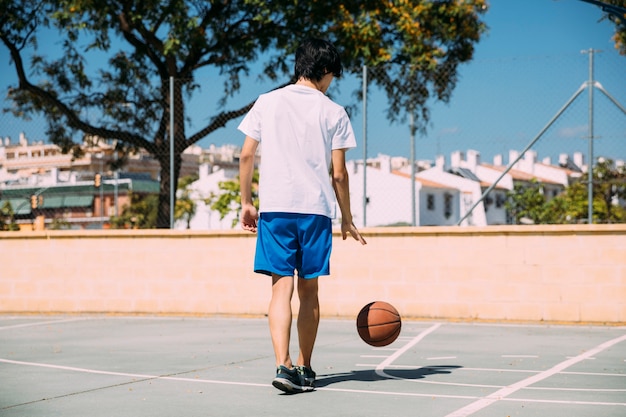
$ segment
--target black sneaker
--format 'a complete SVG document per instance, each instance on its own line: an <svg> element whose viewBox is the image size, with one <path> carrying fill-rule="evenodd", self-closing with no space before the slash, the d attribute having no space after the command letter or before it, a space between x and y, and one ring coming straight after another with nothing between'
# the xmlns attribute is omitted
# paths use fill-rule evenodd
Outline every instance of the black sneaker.
<svg viewBox="0 0 626 417"><path fill-rule="evenodd" d="M296 366L295 368L297 371L300 379L300 383L304 391L309 391L315 389L315 384L316 374L311 368L304 366Z"/></svg>
<svg viewBox="0 0 626 417"><path fill-rule="evenodd" d="M302 385L299 373L295 368L290 369L280 364L276 371L276 376L272 382L272 385L276 388L284 392L289 393L297 393L312 389L306 389Z"/></svg>

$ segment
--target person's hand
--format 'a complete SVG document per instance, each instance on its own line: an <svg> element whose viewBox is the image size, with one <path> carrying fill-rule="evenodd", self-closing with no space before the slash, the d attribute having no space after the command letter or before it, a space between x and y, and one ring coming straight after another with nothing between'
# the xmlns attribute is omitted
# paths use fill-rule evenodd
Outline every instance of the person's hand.
<svg viewBox="0 0 626 417"><path fill-rule="evenodd" d="M363 245L367 244L367 243L361 234L353 223L354 222L342 222L341 228L343 241L344 240L346 240L348 233L356 240L360 242Z"/></svg>
<svg viewBox="0 0 626 417"><path fill-rule="evenodd" d="M241 217L241 225L242 229L255 233L257 230L257 226L258 214L256 209L253 204L246 204L242 206Z"/></svg>

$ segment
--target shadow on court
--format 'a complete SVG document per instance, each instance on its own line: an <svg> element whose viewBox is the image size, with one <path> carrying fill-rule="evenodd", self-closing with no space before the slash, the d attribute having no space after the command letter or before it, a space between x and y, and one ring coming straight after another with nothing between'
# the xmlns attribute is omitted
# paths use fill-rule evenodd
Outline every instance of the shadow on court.
<svg viewBox="0 0 626 417"><path fill-rule="evenodd" d="M326 387L333 384L351 381L368 382L373 382L392 379L414 380L421 379L434 375L445 374L450 374L454 370L463 367L458 365L443 365L441 366L431 366L414 369L401 369L385 370L385 374L390 376L379 375L375 370L354 370L350 372L318 375L316 382L316 387L321 388Z"/></svg>

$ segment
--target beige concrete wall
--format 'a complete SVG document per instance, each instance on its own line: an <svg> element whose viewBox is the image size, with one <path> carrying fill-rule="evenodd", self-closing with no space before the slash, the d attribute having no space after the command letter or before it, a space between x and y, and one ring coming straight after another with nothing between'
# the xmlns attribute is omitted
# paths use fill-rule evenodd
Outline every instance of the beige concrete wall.
<svg viewBox="0 0 626 417"><path fill-rule="evenodd" d="M459 319L626 323L626 225L543 226L378 228L363 230L369 243L365 247L335 235L330 277L320 278L321 308L323 316L354 317L363 305L374 300L385 300L395 305L404 317ZM246 232L122 231L91 231L0 232L0 312L137 313L162 314L265 314L270 296L269 278L252 273L255 236Z"/></svg>

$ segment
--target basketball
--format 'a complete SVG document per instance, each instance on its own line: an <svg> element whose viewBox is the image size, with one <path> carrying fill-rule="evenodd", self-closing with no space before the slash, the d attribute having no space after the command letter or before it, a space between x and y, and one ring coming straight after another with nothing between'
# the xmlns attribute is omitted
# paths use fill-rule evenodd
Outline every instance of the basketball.
<svg viewBox="0 0 626 417"><path fill-rule="evenodd" d="M364 306L358 314L356 323L359 336L366 343L372 346L379 347L387 346L396 340L400 333L401 329L401 318L397 310L389 303L382 301L375 301Z"/></svg>

